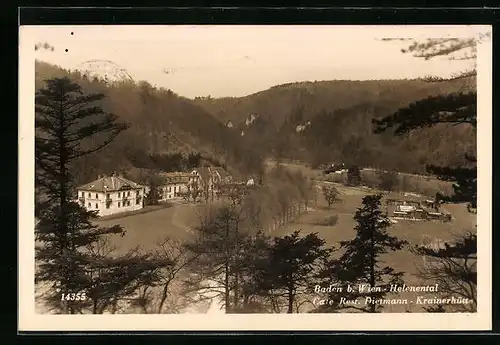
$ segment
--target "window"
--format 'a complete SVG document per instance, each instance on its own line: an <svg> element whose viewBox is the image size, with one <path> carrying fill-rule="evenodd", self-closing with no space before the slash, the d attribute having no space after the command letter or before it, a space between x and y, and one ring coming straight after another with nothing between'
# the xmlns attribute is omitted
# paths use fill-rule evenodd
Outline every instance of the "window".
<svg viewBox="0 0 500 345"><path fill-rule="evenodd" d="M122 203L118 202L118 208L120 208L121 204Z"/></svg>
<svg viewBox="0 0 500 345"><path fill-rule="evenodd" d="M95 198L98 199L99 199L99 194L95 193Z"/></svg>
<svg viewBox="0 0 500 345"><path fill-rule="evenodd" d="M127 206L130 206L130 201L127 201Z"/></svg>
<svg viewBox="0 0 500 345"><path fill-rule="evenodd" d="M106 209L109 209L110 207L110 203L106 203Z"/></svg>
<svg viewBox="0 0 500 345"><path fill-rule="evenodd" d="M106 195L107 199L110 199L110 195L108 192Z"/></svg>
<svg viewBox="0 0 500 345"><path fill-rule="evenodd" d="M119 191L118 196L119 199L121 197L121 193Z"/></svg>
<svg viewBox="0 0 500 345"><path fill-rule="evenodd" d="M91 197L91 193L89 191L88 195L89 199Z"/></svg>
<svg viewBox="0 0 500 345"><path fill-rule="evenodd" d="M96 205L96 209L98 209L98 203L94 204Z"/></svg>
<svg viewBox="0 0 500 345"><path fill-rule="evenodd" d="M91 203L88 203L88 208L91 208Z"/></svg>
<svg viewBox="0 0 500 345"><path fill-rule="evenodd" d="M171 192L171 187L169 185L168 190L168 192Z"/></svg>
<svg viewBox="0 0 500 345"><path fill-rule="evenodd" d="M127 196L130 196L130 191L128 191L127 194Z"/></svg>
<svg viewBox="0 0 500 345"><path fill-rule="evenodd" d="M85 195L85 193L83 192L81 192L81 197L84 197Z"/></svg>

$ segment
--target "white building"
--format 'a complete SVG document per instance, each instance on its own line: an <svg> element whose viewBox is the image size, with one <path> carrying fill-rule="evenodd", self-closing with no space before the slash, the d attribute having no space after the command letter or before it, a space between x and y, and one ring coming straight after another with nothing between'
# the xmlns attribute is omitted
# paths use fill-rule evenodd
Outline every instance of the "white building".
<svg viewBox="0 0 500 345"><path fill-rule="evenodd" d="M133 211L143 208L145 192L145 186L139 184L119 176L100 177L96 180L81 186L77 188L78 196L78 200L88 211L98 211L98 216L105 216L124 212Z"/></svg>
<svg viewBox="0 0 500 345"><path fill-rule="evenodd" d="M182 194L188 192L188 186L190 179L191 175L189 173L177 172L169 172L160 174L160 176L163 180L163 182L159 189L159 201L166 201L181 198Z"/></svg>

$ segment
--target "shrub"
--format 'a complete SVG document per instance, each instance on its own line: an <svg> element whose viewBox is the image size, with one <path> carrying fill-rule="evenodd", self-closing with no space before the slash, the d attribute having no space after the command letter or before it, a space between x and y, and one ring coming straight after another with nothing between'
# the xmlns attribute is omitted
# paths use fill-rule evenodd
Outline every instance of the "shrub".
<svg viewBox="0 0 500 345"><path fill-rule="evenodd" d="M333 226L337 224L338 220L338 215L333 215L326 217L323 219L317 220L314 222L313 223L314 225L327 226Z"/></svg>

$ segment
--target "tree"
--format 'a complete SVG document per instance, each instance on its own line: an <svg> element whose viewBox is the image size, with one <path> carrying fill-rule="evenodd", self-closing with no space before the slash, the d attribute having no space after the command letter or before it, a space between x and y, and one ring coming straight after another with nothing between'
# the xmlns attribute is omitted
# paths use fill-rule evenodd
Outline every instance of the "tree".
<svg viewBox="0 0 500 345"><path fill-rule="evenodd" d="M333 302L337 300L338 304L321 306L318 310L329 311L345 308L350 308L371 313L379 312L382 306L376 303L377 300L383 298L387 293L391 284L402 284L401 273L388 266L380 267L380 256L385 253L402 249L406 242L389 235L386 230L391 224L387 217L383 215L380 206L381 195L368 195L363 198L361 207L359 207L354 217L357 223L356 228L356 237L349 241L341 241L341 250L345 251L340 258L328 261L320 276L330 280L333 276L339 285L345 287L350 284L356 290L349 294L349 299L355 299L364 298L364 303L357 304L344 304L341 299L344 293L333 292L329 297Z"/></svg>
<svg viewBox="0 0 500 345"><path fill-rule="evenodd" d="M454 38L430 39L425 42L414 41L403 53L410 53L419 58L429 59L439 57L447 57L451 59L464 59L473 61L473 66L468 70L452 77L447 79L439 78L426 78L431 82L439 82L447 80L465 80L467 91L430 97L415 102L406 107L400 109L393 114L380 119L373 119L374 133L381 133L393 128L395 136L401 136L417 129L426 128L439 124L464 125L471 126L475 132L477 121L477 92L474 86L469 85L472 77L476 76L475 64L477 43L489 38L490 34L482 34L477 37L464 39ZM445 200L455 202L469 202L468 208L476 208L477 198L476 194L477 186L477 176L476 167L441 167L434 165L427 165L427 171L443 179L455 181L454 187L455 195L441 198ZM471 164L475 163L475 157L465 156Z"/></svg>
<svg viewBox="0 0 500 345"><path fill-rule="evenodd" d="M170 267L174 264L167 258L159 257L146 253L141 253L138 248L130 251L122 256L113 255L113 250L109 250L108 242L109 238L102 237L87 246L90 259L85 265L84 269L89 282L85 289L90 298L92 314L101 314L108 310L114 314L119 306L118 304L119 300L128 301L131 306L140 306L143 311L147 314L146 303L146 294L149 288L159 285L162 277L161 272L165 269ZM137 291L142 291L137 298Z"/></svg>
<svg viewBox="0 0 500 345"><path fill-rule="evenodd" d="M266 266L261 267L260 273L257 277L257 285L262 294L267 295L284 298L287 302L287 313L293 313L293 308L298 296L307 292L310 288L319 269L321 262L329 257L333 249L324 247L326 242L323 239L319 238L317 233L312 233L300 238L300 231L296 231L290 235L282 237L275 237L269 252L269 258Z"/></svg>
<svg viewBox="0 0 500 345"><path fill-rule="evenodd" d="M477 97L475 92L433 96L412 103L407 107L400 109L390 116L379 119L374 119L375 129L375 133L381 133L393 127L395 135L402 135L416 129L424 128L433 126L437 124L448 123L456 125L461 124L467 124L476 127L476 109Z"/></svg>
<svg viewBox="0 0 500 345"><path fill-rule="evenodd" d="M455 182L452 186L454 190L454 194L450 196L446 196L439 193L436 196L438 200L448 202L467 202L468 210L472 212L472 210L477 208L477 167L465 167L453 168L447 167L429 166L429 170L438 175L438 178L442 180ZM476 162L476 158L467 158L472 162Z"/></svg>
<svg viewBox="0 0 500 345"><path fill-rule="evenodd" d="M416 56L428 59L440 56L456 59L456 53L462 54L462 58L474 61L471 69L449 79L464 80L464 87L473 91L438 96L418 101L413 104L379 120L372 120L375 126L374 131L380 133L394 127L396 135L402 135L417 129L429 127L440 124L462 125L469 126L476 132L477 116L477 93L474 86L469 83L476 74L475 66L476 50L477 43L490 38L489 33L478 37L467 39L432 39L422 43L414 42L405 52L411 52ZM417 248L416 252L429 258L430 265L420 273L421 278L436 281L443 285L445 294L451 295L456 294L475 301L476 289L475 257L477 253L476 235L470 234L459 239L453 244L441 249ZM472 212L477 206L477 175L476 158L465 154L468 165L456 167L428 165L427 171L438 176L441 180L454 181L454 195L448 196L436 195L437 201L462 202L468 202L467 209ZM436 309L427 310L433 312L445 310L443 305ZM432 82L441 82L443 78L430 78Z"/></svg>
<svg viewBox="0 0 500 345"><path fill-rule="evenodd" d="M241 290L241 303L240 308L236 309L235 312L254 313L266 313L279 312L281 304L278 298L271 294L263 293L259 281L263 271L268 267L271 247L270 238L264 235L261 231L257 231L256 235L247 238L242 244L244 254L241 260L241 270L240 268L241 278L240 284Z"/></svg>
<svg viewBox="0 0 500 345"><path fill-rule="evenodd" d="M348 168L347 175L347 179L346 184L349 186L359 186L361 183L361 175L360 170L358 166L352 166Z"/></svg>
<svg viewBox="0 0 500 345"><path fill-rule="evenodd" d="M196 264L196 271L193 272L191 284L201 291L212 291L223 298L226 313L229 313L238 308L239 297L240 257L243 253L242 246L249 234L242 231L242 210L228 205L217 208L210 209L196 230L197 235L194 241L186 244L187 248L198 257ZM213 284L208 283L209 279Z"/></svg>
<svg viewBox="0 0 500 345"><path fill-rule="evenodd" d="M322 189L324 197L328 204L329 209L330 208L332 204L336 202L338 199L339 192L337 188L336 187L332 185L333 186L324 186Z"/></svg>
<svg viewBox="0 0 500 345"><path fill-rule="evenodd" d="M152 175L147 178L147 183L149 190L146 196L146 204L149 205L158 205L161 198L161 194L160 190L161 186L161 179L156 176Z"/></svg>
<svg viewBox="0 0 500 345"><path fill-rule="evenodd" d="M201 159L201 154L199 153L191 153L187 156L186 161L186 165L188 169L193 169L199 167L199 166Z"/></svg>
<svg viewBox="0 0 500 345"><path fill-rule="evenodd" d="M316 192L316 187L313 181L305 176L298 170L295 174L294 178L301 200L304 204L305 211L307 211L309 205L312 200L314 200ZM299 206L300 208L300 203Z"/></svg>
<svg viewBox="0 0 500 345"><path fill-rule="evenodd" d="M232 207L237 207L241 206L243 202L249 193L248 187L242 184L230 183L232 184L221 184L218 189L219 195L228 198Z"/></svg>
<svg viewBox="0 0 500 345"><path fill-rule="evenodd" d="M200 182L196 180L192 180L188 185L188 189L186 193L183 196L187 202L191 197L193 200L193 202L197 202L200 197L201 197L202 191L200 186Z"/></svg>
<svg viewBox="0 0 500 345"><path fill-rule="evenodd" d="M397 187L398 183L398 173L393 171L381 171L377 173L380 180L380 182L379 187L383 190L388 191L392 191Z"/></svg>
<svg viewBox="0 0 500 345"><path fill-rule="evenodd" d="M451 305L440 305L438 310L432 308L426 309L428 312L449 311L476 312L477 306L477 235L472 232L467 232L456 236L456 239L451 243L445 243L444 248L431 248L424 246L416 246L412 248L413 252L424 257L425 265L419 268L417 276L426 282L438 284L442 299L462 297L470 302Z"/></svg>
<svg viewBox="0 0 500 345"><path fill-rule="evenodd" d="M167 313L178 312L181 307L185 306L186 301L182 299L181 286L181 275L189 271L189 266L196 260L197 256L192 254L183 243L167 237L158 243L158 247L147 254L164 263L161 267L157 267L154 278L149 283L144 285L139 298L135 300L135 305L140 306L144 313L156 313L160 314L166 311ZM157 295L149 288L155 288L160 288ZM176 297L171 291L178 288L179 292Z"/></svg>
<svg viewBox="0 0 500 345"><path fill-rule="evenodd" d="M86 304L75 300L64 301L62 297L78 293L85 293L93 298L102 300L103 294L118 296L120 289L128 289L134 281L141 281L151 268L148 262L131 254L123 257L107 257L93 253L91 247L98 245L103 236L110 234L125 234L121 226L99 227L92 222L97 213L85 209L78 203L73 200L73 179L69 171L71 163L76 159L97 151L111 143L128 126L118 122L115 115L104 112L102 108L93 104L104 99L104 94L84 94L80 86L67 78L55 78L46 81L46 87L39 90L35 97L35 118L36 136L35 140L36 186L39 194L36 199L44 199L42 203L37 203L39 222L36 228L36 238L40 243L36 249L37 272L35 281L52 284L52 288L46 296L48 304L59 312L74 314L80 312ZM100 312L104 307L95 307L92 312Z"/></svg>

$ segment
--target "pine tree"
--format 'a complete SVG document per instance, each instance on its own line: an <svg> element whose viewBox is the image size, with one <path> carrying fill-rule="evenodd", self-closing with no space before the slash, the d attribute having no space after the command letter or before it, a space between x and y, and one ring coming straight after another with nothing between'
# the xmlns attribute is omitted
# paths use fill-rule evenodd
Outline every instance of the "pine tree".
<svg viewBox="0 0 500 345"><path fill-rule="evenodd" d="M475 64L477 43L482 40L489 39L489 34L482 34L475 38L459 39L455 38L445 39L430 39L425 42L414 41L407 49L403 49L403 53L410 53L419 58L429 59L444 56L452 59L466 59L474 62L474 66L469 70L447 79L439 78L426 78L430 82L437 82L453 80L464 80L463 91L446 95L433 96L412 103L408 106L400 109L394 113L381 119L373 119L374 133L381 133L393 128L395 136L402 136L415 130L434 126L438 124L467 125L476 130L477 120L477 92L475 86L468 84L476 74ZM434 174L443 180L454 181L455 196L441 196L441 200L455 202L468 202L468 209L476 208L477 200L477 172L476 166L444 167L428 165L426 169L428 173ZM475 157L466 154L466 158L471 164L475 164Z"/></svg>
<svg viewBox="0 0 500 345"><path fill-rule="evenodd" d="M428 78L430 82L440 82L444 80L464 80L464 92L446 95L440 95L415 102L391 115L379 120L373 119L376 134L395 127L395 135L403 135L417 129L426 128L440 124L464 125L472 127L476 132L477 118L477 94L475 85L469 85L471 80L475 81L476 72L475 65L477 43L490 38L490 34L482 34L477 37L468 39L430 39L426 42L415 42L407 49L402 52L411 52L417 57L428 59L440 56L456 59L461 54L460 59L467 59L474 62L474 67L449 79L435 78ZM444 292L451 295L455 293L474 301L473 310L475 307L476 289L475 257L477 253L477 236L471 233L467 236L463 236L443 250L436 250L425 248L417 248L416 253L430 258L432 262L431 267L427 267L419 274L422 279L436 281L444 286ZM468 202L467 209L472 212L477 206L477 173L476 158L466 153L465 158L470 164L466 166L455 167L428 165L427 171L438 176L442 180L453 181L454 195L444 196L438 193L435 199L451 202ZM441 312L446 308L438 306L437 309L428 309L429 312Z"/></svg>
<svg viewBox="0 0 500 345"><path fill-rule="evenodd" d="M437 308L427 308L427 312L444 312L448 311L477 312L477 235L472 232L466 232L456 236L455 240L451 243L445 243L444 248L431 248L424 246L416 246L412 248L413 252L424 257L426 263L423 267L419 268L417 276L428 283L434 283L439 285L439 292L442 298L460 297L468 300L470 302L456 305L438 305Z"/></svg>
<svg viewBox="0 0 500 345"><path fill-rule="evenodd" d="M102 108L93 104L104 99L104 94L84 94L80 86L67 78L56 78L46 81L46 87L38 91L35 98L36 114L35 123L36 127L35 150L37 196L44 203L38 203L37 212L40 220L36 228L36 259L37 265L36 282L43 282L51 284L52 288L45 297L51 308L64 313L78 313L91 304L93 312L101 312L115 302L120 295L132 293L134 286L140 285L155 268L146 258L137 253L131 253L123 257L112 257L99 250L103 238L110 234L125 234L121 226L98 227L91 221L97 214L84 209L74 198L73 178L68 170L75 159L99 150L113 141L113 139L128 126L118 122L115 115L104 112Z"/></svg>
<svg viewBox="0 0 500 345"><path fill-rule="evenodd" d="M396 272L389 266L380 267L380 256L385 253L402 249L406 242L390 235L386 232L391 223L380 209L382 195L368 195L363 198L362 205L357 211L354 217L357 223L356 228L356 237L349 241L341 241L340 250L345 251L339 259L330 260L319 276L325 278L334 278L334 282L345 289L349 285L354 288L354 292L333 292L328 299L338 302L334 305L325 305L320 307L318 311L325 311L329 312L344 308L350 308L371 313L379 312L382 307L372 302L385 296L391 284L402 284L402 272ZM341 303L341 297L347 295L352 299L360 300L359 305L350 305Z"/></svg>
<svg viewBox="0 0 500 345"><path fill-rule="evenodd" d="M268 296L280 297L286 299L287 313L292 313L296 304L298 296L305 294L310 288L313 283L321 263L330 256L332 249L325 247L326 242L319 237L317 233L310 233L303 237L300 237L300 231L296 231L290 235L282 237L275 237L273 242L270 247L267 265L262 268L256 280L261 293Z"/></svg>
<svg viewBox="0 0 500 345"><path fill-rule="evenodd" d="M273 296L262 291L259 279L268 266L271 247L271 242L269 237L265 236L261 230L258 230L255 236L251 236L242 241L243 255L240 261L241 265L240 270L241 278L240 282L241 294L241 306L234 312L253 313L266 313L279 312L280 308L277 299Z"/></svg>

